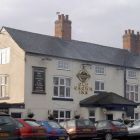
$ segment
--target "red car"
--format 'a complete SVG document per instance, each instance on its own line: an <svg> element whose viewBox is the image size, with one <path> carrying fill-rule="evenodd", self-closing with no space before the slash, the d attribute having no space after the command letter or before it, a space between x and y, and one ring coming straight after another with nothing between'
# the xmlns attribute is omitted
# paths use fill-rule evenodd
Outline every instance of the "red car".
<svg viewBox="0 0 140 140"><path fill-rule="evenodd" d="M45 129L34 120L32 119L17 119L17 123L19 128L19 132L20 134L21 140L39 140L37 139L42 140L47 140L47 133Z"/></svg>
<svg viewBox="0 0 140 140"><path fill-rule="evenodd" d="M73 120L69 120L64 122L60 122L60 125L65 128L68 134L68 140L72 140L82 138L85 140L87 140L91 139L96 138L97 134L96 128L95 127L93 123L88 119L71 119Z"/></svg>

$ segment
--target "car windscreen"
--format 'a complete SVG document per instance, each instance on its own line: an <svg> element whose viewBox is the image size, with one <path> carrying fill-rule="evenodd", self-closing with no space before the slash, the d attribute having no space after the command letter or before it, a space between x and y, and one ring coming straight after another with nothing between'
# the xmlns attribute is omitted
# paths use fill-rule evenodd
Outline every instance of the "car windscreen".
<svg viewBox="0 0 140 140"><path fill-rule="evenodd" d="M41 126L41 125L34 121L26 120L25 122L31 126Z"/></svg>
<svg viewBox="0 0 140 140"><path fill-rule="evenodd" d="M53 128L63 128L57 123L52 121L48 121L48 124Z"/></svg>
<svg viewBox="0 0 140 140"><path fill-rule="evenodd" d="M81 127L85 127L86 125L86 127L91 126L93 127L94 125L90 120L86 120L82 119L84 120L77 120L77 126Z"/></svg>

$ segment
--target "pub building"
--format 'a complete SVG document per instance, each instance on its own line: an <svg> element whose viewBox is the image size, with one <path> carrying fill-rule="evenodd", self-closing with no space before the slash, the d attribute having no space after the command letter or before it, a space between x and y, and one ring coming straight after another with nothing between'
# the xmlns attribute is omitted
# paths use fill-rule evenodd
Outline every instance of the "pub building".
<svg viewBox="0 0 140 140"><path fill-rule="evenodd" d="M123 49L110 47L71 39L71 22L68 15L60 14L55 22L54 36L45 35L6 27L2 27L0 33L0 111L2 111L10 114L14 117L18 117L26 118L30 114L34 114L34 119L48 119L48 117L53 116L58 122L79 116L82 118L88 118L94 121L105 119L140 119L140 106L139 108L140 96L139 94L140 90L140 37L139 32L136 33L132 30L126 30L123 36Z"/></svg>

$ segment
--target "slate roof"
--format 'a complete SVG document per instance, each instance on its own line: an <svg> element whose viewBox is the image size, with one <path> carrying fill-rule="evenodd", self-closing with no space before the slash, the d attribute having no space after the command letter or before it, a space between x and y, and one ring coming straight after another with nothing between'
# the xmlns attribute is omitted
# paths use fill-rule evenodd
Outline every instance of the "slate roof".
<svg viewBox="0 0 140 140"><path fill-rule="evenodd" d="M112 92L103 92L99 93L96 95L91 96L81 101L80 102L80 106L86 107L97 106L113 105L117 105L132 106L137 106L138 104L121 96Z"/></svg>
<svg viewBox="0 0 140 140"><path fill-rule="evenodd" d="M140 68L140 55L133 54L127 51L127 50L116 48L104 46L96 44L72 40L67 41L62 39L46 35L28 32L6 27L3 27L10 35L21 48L27 53L37 54L42 55L57 57L65 58L69 59L80 60L90 62L94 62L107 64L120 66L124 66L134 68Z"/></svg>

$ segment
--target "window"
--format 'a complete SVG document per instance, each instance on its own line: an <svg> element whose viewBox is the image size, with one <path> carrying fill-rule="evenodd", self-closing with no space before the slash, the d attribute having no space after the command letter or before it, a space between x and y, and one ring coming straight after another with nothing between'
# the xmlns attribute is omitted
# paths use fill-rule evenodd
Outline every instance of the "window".
<svg viewBox="0 0 140 140"><path fill-rule="evenodd" d="M4 49L0 49L0 64L5 64L9 63L10 59L10 48L2 48Z"/></svg>
<svg viewBox="0 0 140 140"><path fill-rule="evenodd" d="M102 81L95 81L95 91L104 91L104 82Z"/></svg>
<svg viewBox="0 0 140 140"><path fill-rule="evenodd" d="M93 110L89 110L89 120L92 120L90 121L95 122L95 111Z"/></svg>
<svg viewBox="0 0 140 140"><path fill-rule="evenodd" d="M138 120L139 118L139 113L135 113L135 120Z"/></svg>
<svg viewBox="0 0 140 140"><path fill-rule="evenodd" d="M12 112L11 115L13 118L21 118L21 113L19 112Z"/></svg>
<svg viewBox="0 0 140 140"><path fill-rule="evenodd" d="M128 70L128 78L133 79L135 79L137 75L136 76L136 71L132 70Z"/></svg>
<svg viewBox="0 0 140 140"><path fill-rule="evenodd" d="M100 75L104 75L105 73L105 68L102 66L95 66L95 73Z"/></svg>
<svg viewBox="0 0 140 140"><path fill-rule="evenodd" d="M56 121L59 122L67 120L70 120L71 116L71 111L67 110L54 110L53 112L53 116L54 116Z"/></svg>
<svg viewBox="0 0 140 140"><path fill-rule="evenodd" d="M3 98L8 97L8 77L9 79L8 75L0 75L0 98Z"/></svg>
<svg viewBox="0 0 140 140"><path fill-rule="evenodd" d="M45 94L45 77L46 73L45 75L46 70L45 72L46 69L43 67L33 67L33 92L31 93L41 94Z"/></svg>
<svg viewBox="0 0 140 140"><path fill-rule="evenodd" d="M58 69L69 70L70 70L70 65L67 61L59 60L58 63Z"/></svg>
<svg viewBox="0 0 140 140"><path fill-rule="evenodd" d="M133 101L138 101L138 85L126 85L126 98Z"/></svg>
<svg viewBox="0 0 140 140"><path fill-rule="evenodd" d="M54 90L54 97L65 98L70 98L70 91L71 79L70 78L60 77L55 77L53 78Z"/></svg>

